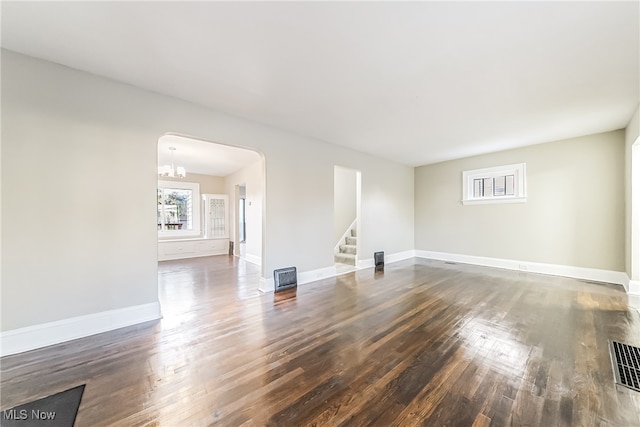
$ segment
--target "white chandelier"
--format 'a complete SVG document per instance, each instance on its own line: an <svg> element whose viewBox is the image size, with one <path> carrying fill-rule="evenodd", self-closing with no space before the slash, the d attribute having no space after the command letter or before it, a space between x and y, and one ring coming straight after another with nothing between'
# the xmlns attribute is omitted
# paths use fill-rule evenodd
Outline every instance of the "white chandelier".
<svg viewBox="0 0 640 427"><path fill-rule="evenodd" d="M173 155L174 151L176 151L176 147L170 147L168 148L171 152L171 164L169 165L158 166L158 175L162 177L179 178L183 178L186 176L186 172L185 168L180 166L176 167L174 166Z"/></svg>

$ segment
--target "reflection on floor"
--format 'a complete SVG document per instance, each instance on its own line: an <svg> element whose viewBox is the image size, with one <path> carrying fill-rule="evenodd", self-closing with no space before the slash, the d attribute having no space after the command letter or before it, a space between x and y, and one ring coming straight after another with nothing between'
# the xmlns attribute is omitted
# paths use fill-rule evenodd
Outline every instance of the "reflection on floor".
<svg viewBox="0 0 640 427"><path fill-rule="evenodd" d="M548 426L640 426L640 394L614 384L608 350L608 339L640 346L640 314L630 308L622 286L589 283L578 280L419 259L386 264L384 273L368 268L299 286L295 297L283 300L258 292L259 268L234 257L222 256L159 263L159 277L163 319L1 359L1 410L87 383L75 426L121 426L264 425L283 426L390 425L469 426L509 425Z"/></svg>
<svg viewBox="0 0 640 427"><path fill-rule="evenodd" d="M346 264L340 263L335 263L336 274L340 275L343 274L355 271L358 269L353 265Z"/></svg>

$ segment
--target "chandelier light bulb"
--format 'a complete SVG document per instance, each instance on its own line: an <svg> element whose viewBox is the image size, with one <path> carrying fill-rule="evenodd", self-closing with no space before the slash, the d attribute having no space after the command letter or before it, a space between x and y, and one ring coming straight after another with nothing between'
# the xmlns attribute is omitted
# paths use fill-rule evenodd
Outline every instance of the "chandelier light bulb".
<svg viewBox="0 0 640 427"><path fill-rule="evenodd" d="M186 168L179 166L176 168L174 164L174 158L173 160L174 152L177 149L174 147L169 147L171 154L171 164L169 165L158 166L158 175L162 177L179 178L186 178Z"/></svg>

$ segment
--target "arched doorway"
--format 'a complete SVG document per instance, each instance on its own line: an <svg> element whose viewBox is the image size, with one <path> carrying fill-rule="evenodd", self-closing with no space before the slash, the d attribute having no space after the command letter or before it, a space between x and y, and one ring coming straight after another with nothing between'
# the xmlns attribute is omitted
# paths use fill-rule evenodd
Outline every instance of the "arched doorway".
<svg viewBox="0 0 640 427"><path fill-rule="evenodd" d="M240 256L240 236L243 242L243 258L262 267L265 177L264 156L257 151L175 134L166 134L158 139L158 261L226 254ZM240 218L238 210L241 202L244 206L244 216ZM244 232L241 237L240 226Z"/></svg>

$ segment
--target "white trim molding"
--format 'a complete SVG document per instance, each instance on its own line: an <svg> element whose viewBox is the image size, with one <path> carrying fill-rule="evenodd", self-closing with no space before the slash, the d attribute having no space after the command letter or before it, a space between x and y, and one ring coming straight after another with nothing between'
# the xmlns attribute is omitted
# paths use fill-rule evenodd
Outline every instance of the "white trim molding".
<svg viewBox="0 0 640 427"><path fill-rule="evenodd" d="M629 295L635 295L640 296L640 280L629 280L627 291Z"/></svg>
<svg viewBox="0 0 640 427"><path fill-rule="evenodd" d="M298 285L302 285L316 281L336 276L337 274L335 266L313 270L302 272L298 272L297 279ZM266 278L261 277L259 289L262 292L274 292L274 277Z"/></svg>
<svg viewBox="0 0 640 427"><path fill-rule="evenodd" d="M242 257L246 260L244 261L260 266L262 265L262 260L260 256L258 256L250 254L246 254Z"/></svg>
<svg viewBox="0 0 640 427"><path fill-rule="evenodd" d="M133 306L90 314L11 330L0 333L0 357L19 353L84 337L162 318L159 302L155 302L136 306Z"/></svg>
<svg viewBox="0 0 640 427"><path fill-rule="evenodd" d="M324 268L303 272L298 272L298 285L302 285L324 279L338 276L344 273L338 273L334 266ZM415 250L410 250L385 256L385 263L391 263L415 257ZM265 278L261 276L260 281L259 290L265 293L274 291L274 281L273 277ZM354 271L361 269L374 267L374 261L372 257L371 259L363 260L358 261L358 264Z"/></svg>
<svg viewBox="0 0 640 427"><path fill-rule="evenodd" d="M500 199L496 198L480 199L466 200L462 200L462 205L486 204L493 204L500 203L504 204L509 203L527 203L527 197L511 197L509 198L502 198Z"/></svg>
<svg viewBox="0 0 640 427"><path fill-rule="evenodd" d="M188 230L158 230L158 239L176 237L193 237L201 235L200 211L201 209L200 188L200 184L198 183L182 181L168 181L158 180L157 185L158 190L173 189L192 190L191 204L192 202L191 213L191 219L192 229ZM163 205L163 216L164 214L164 202Z"/></svg>
<svg viewBox="0 0 640 427"><path fill-rule="evenodd" d="M462 176L462 201L463 205L474 204L503 203L525 203L527 199L526 174L526 163L517 163L508 165L463 171ZM502 182L498 184L500 178ZM488 191L489 194L484 194Z"/></svg>
<svg viewBox="0 0 640 427"><path fill-rule="evenodd" d="M420 250L416 250L416 257L421 258L463 263L475 265L536 273L574 278L622 285L624 287L628 277L624 272L563 265L551 264L505 259L456 254L430 251Z"/></svg>
<svg viewBox="0 0 640 427"><path fill-rule="evenodd" d="M385 253L385 264L388 264L408 259L415 258L416 250L410 250L408 251L400 252L392 254L386 255ZM367 268L371 268L375 267L374 257L358 261L358 269Z"/></svg>
<svg viewBox="0 0 640 427"><path fill-rule="evenodd" d="M626 292L629 293L629 289L630 281L629 276L625 274L625 276L622 284Z"/></svg>
<svg viewBox="0 0 640 427"><path fill-rule="evenodd" d="M273 292L275 286L273 277L268 278L260 277L259 285L258 290L261 292L265 293L269 292Z"/></svg>

